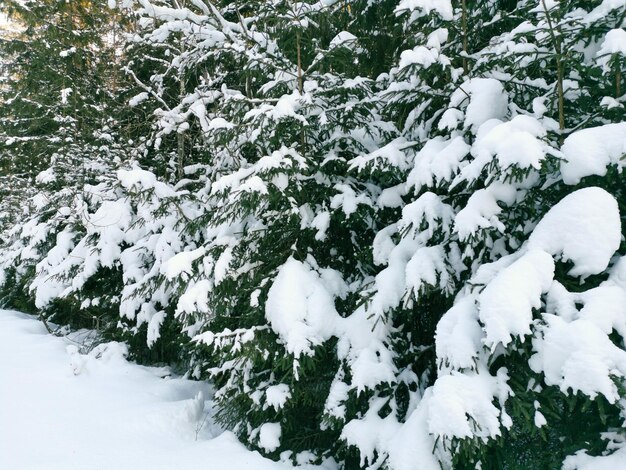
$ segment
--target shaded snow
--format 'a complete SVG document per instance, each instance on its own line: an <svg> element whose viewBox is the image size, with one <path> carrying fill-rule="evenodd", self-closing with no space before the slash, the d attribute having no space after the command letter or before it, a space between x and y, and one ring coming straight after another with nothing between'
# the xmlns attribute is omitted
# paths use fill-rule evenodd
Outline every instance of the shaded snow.
<svg viewBox="0 0 626 470"><path fill-rule="evenodd" d="M506 346L511 342L514 336L519 336L523 341L523 336L531 333L532 311L541 307L541 295L547 292L552 282L554 274L554 263L552 257L543 251L535 250L529 252L499 273L487 286L479 297L479 317L484 326L486 334L485 344L493 349L499 342Z"/></svg>
<svg viewBox="0 0 626 470"><path fill-rule="evenodd" d="M484 371L463 373L454 373L438 378L432 388L433 394L428 404L429 408L429 417L428 422L429 432L436 436L466 438L476 437L487 438L493 438L501 434L500 423L509 428L510 418L493 404L493 398L498 397L501 405L509 394L510 390L506 382L508 378L505 368L501 368L495 377Z"/></svg>
<svg viewBox="0 0 626 470"><path fill-rule="evenodd" d="M49 336L41 323L25 315L9 311L0 311L0 461L0 468L26 470L109 470L198 470L227 468L234 470L280 470L291 466L273 462L245 449L230 432L222 433L206 418L211 402L205 400L210 391L205 383L174 378L164 379L167 369L142 367L128 362L124 359L125 346L116 342L101 346L88 355L79 354L76 347L57 337Z"/></svg>
<svg viewBox="0 0 626 470"><path fill-rule="evenodd" d="M281 431L281 427L279 423L266 423L261 426L259 434L259 446L266 450L268 452L272 452L277 449L280 445Z"/></svg>

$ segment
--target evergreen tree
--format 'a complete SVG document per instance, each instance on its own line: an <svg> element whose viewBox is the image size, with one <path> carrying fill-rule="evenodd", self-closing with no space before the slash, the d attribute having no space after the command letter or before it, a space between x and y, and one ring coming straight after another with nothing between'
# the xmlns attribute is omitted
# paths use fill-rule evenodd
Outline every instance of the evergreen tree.
<svg viewBox="0 0 626 470"><path fill-rule="evenodd" d="M5 2L1 7L16 23L15 33L4 38L1 47L7 59L4 63L6 81L1 91L3 103L0 120L0 150L7 173L3 176L11 181L11 198L2 199L3 209L9 213L16 208L9 206L20 200L16 207L22 207L21 220L14 219L15 226L4 236L3 264L10 274L10 281L5 286L5 302L19 302L30 309L35 308L28 299L28 287L35 277L46 272L45 264L39 264L45 257L61 257L84 229L84 214L90 206L100 202L97 190L90 192L91 188L111 178L112 169L121 162L124 153L118 138L115 111L116 90L115 75L109 67L115 61L117 44L109 35L111 25L106 11L98 4L90 2Z"/></svg>
<svg viewBox="0 0 626 470"><path fill-rule="evenodd" d="M617 1L406 0L349 2L124 1L107 20L106 10L92 2L9 2L3 8L20 18L25 29L1 43L8 61L2 73L0 139L4 175L31 197L25 222L4 233L0 259L3 301L78 326L95 326L130 343L137 361L173 361L195 378L215 383L216 419L249 446L275 459L351 468L576 468L623 447L626 306L622 215L626 211L622 170L625 145L623 77L626 7ZM2 210L6 220L15 221L18 211Z"/></svg>
<svg viewBox="0 0 626 470"><path fill-rule="evenodd" d="M439 4L439 16L428 30L422 23L434 20L426 1L417 16L426 43L402 54L397 76L405 81L390 86L392 110L408 117L404 130L421 145L406 181L416 199L404 207L402 220L380 236L387 246L386 271L397 273L393 285L408 286L394 298L396 308L404 295L404 307L392 317L404 319L409 305L421 318L418 332L424 334L424 319L431 316L436 335L406 335L407 325L401 323L402 351L407 351L406 341L418 338L417 351L434 347L437 378L422 374L422 397L393 439L401 446L380 437L378 446L363 455L371 462L376 455L371 451L387 452L389 468L404 468L406 439L424 443L422 450L440 447L439 462L457 468L496 468L559 467L566 456L584 448L594 455L606 449L598 431L621 425L620 408L612 405L616 396L581 386L582 377L568 370L555 374L556 363L576 368L578 345L572 344L564 362L550 358L566 329L582 326L590 313L565 316L559 290L564 284L584 298L613 284L606 271L611 256L619 247L620 223L614 198L621 201L621 185L611 178L599 183L614 196L595 188L571 192L583 175L606 174L606 166L592 170L575 147L584 140L597 143L601 135L608 141L595 155L606 164L616 163L623 124L580 130L584 127L619 119L604 91L614 88L606 64L603 77L598 70L597 56L603 64L609 63L606 42L623 21L624 6L559 2L548 8L543 2L512 5L507 2L464 3L454 10ZM364 430L381 419L373 415L347 425L347 436L356 446L370 437ZM588 228L596 219L582 201L602 209L606 233L595 238ZM594 251L598 265L582 267L584 255L573 246L581 242L590 251L605 245L606 252ZM579 222L578 239L565 237L560 230L569 220ZM462 28L440 30L450 18ZM605 328L598 341L607 341L611 329ZM439 72L441 62L451 73ZM493 38L485 42L485 30ZM589 423L583 431L577 423ZM401 74L408 67L408 79Z"/></svg>

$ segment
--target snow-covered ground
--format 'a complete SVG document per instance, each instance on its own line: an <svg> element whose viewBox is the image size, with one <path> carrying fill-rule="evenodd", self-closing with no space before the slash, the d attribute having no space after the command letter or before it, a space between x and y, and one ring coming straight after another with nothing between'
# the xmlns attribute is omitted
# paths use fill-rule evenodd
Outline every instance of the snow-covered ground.
<svg viewBox="0 0 626 470"><path fill-rule="evenodd" d="M29 316L16 312L0 310L0 469L13 470L173 470L221 470L279 470L291 467L267 460L258 453L247 451L230 432L219 433L207 413L210 402L203 400L210 392L206 384L179 379L162 378L167 369L142 367L128 362L123 358L124 345L113 343L106 347L97 348L87 355L78 354L76 347L66 340L48 334L41 323Z"/></svg>

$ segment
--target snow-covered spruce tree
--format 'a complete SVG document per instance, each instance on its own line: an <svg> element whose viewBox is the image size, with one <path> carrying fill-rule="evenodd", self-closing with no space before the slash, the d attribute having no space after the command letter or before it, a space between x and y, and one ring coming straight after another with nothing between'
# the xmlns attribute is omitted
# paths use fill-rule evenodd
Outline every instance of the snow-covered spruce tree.
<svg viewBox="0 0 626 470"><path fill-rule="evenodd" d="M135 167L116 170L113 180L85 187L93 202L85 207L76 223L77 230L66 229L61 235L67 235L63 240L58 235L56 246L37 264L37 272L30 286L34 294L37 307L49 311L60 300L67 312L67 303L74 308L70 313L76 316L95 319L94 327L99 328L106 337L128 340L132 357L141 362L178 362L180 328L165 322L173 290L165 283L160 269L163 262L194 242L186 238L183 229L185 221L199 213L197 206L189 202L188 194L159 181L153 173Z"/></svg>
<svg viewBox="0 0 626 470"><path fill-rule="evenodd" d="M172 322L179 291L165 275L165 261L179 252L192 250L202 243L201 234L189 232L187 225L213 207L202 208L196 202L204 193L196 195L185 188L204 187L205 174L225 163L217 160L213 166L200 164L209 161L205 151L197 143L186 145L199 138L199 130L207 121L200 112L205 102L196 92L194 73L203 65L195 59L204 55L210 30L216 35L214 26L199 27L202 17L185 10L175 10L162 4L156 6L144 1L137 11L138 23L134 33L129 34L121 27L117 34L125 40L125 47L114 49L123 51L115 63L124 62L123 75L112 73L115 83L108 86L129 101L114 109L115 122L110 134L110 149L122 145L124 156L136 160L117 169L114 160L107 168L105 180L96 185L85 185L73 201L76 205L53 219L57 222L43 226L58 237L43 249L34 249L38 257L29 263L37 268L27 280L35 298L36 307L47 312L63 311L75 326L81 317L90 321L106 335L129 340L131 356L140 361L178 360L180 327ZM37 248L41 241L18 231L16 245L8 253L6 265L12 265L25 247ZM175 181L184 169L187 175L198 173L198 177L179 179L176 187L159 180L156 175ZM128 14L132 3L124 1L112 16ZM190 91L189 95L179 86L184 82ZM137 161L151 170L139 169ZM184 133L185 137L181 145L180 135Z"/></svg>
<svg viewBox="0 0 626 470"><path fill-rule="evenodd" d="M355 294L374 270L369 247L377 228L377 213L391 210L377 201L381 195L375 181L357 182L347 163L358 155L371 153L396 136L395 128L381 120L374 97L377 83L357 72L372 67L358 38L343 29L354 23L354 14L345 5L301 4L203 4L199 1L178 10L162 3L140 2L141 14L151 19L144 37L157 40L185 34L185 48L166 60L172 67L201 73L187 84L186 94L158 112L157 132L163 136L200 127L205 154L196 154L186 162L187 187L200 188L192 193L205 212L185 223L189 237L184 248L158 268L172 291L171 301L178 297L175 314L195 339L192 354L197 376L212 376L217 383L218 420L234 429L249 444L275 456L286 449L301 453L300 459L335 454L340 429L323 419L324 402L337 371L335 320L352 312L361 298ZM295 288L293 305L282 297ZM149 88L142 97L151 99Z"/></svg>
<svg viewBox="0 0 626 470"><path fill-rule="evenodd" d="M138 169L129 159L145 158L151 128L141 110L127 104L137 93L137 79L132 75L127 79L122 69L122 62L128 63L134 58L133 51L124 48L120 41L125 39L128 23L124 17L128 5L112 10L92 4L85 6L84 15L100 16L102 28L92 31L94 42L100 46L88 72L96 83L90 90L80 88L81 82L76 83L80 93L103 91L103 98L82 103L94 113L90 128L85 127L76 139L65 142L63 155L58 156L49 169L35 178L44 187L34 200L37 206L26 224L14 227L8 237L9 242L2 253L7 282L7 302L15 303L13 292L32 293L32 308L60 323L98 328L105 337L129 340L132 357L143 362L163 362L178 359L180 328L167 324L161 328L169 302L167 286L160 282L159 262L189 245L180 241L189 207L185 205L188 194L158 181L153 173ZM64 154L80 156L85 164L67 169L71 159ZM81 120L85 114L82 107L73 111ZM159 343L160 330L172 333ZM89 23L83 17L76 27Z"/></svg>
<svg viewBox="0 0 626 470"><path fill-rule="evenodd" d="M328 403L328 413L346 423L342 435L347 443L359 449L362 465L376 466L384 462L391 468L408 468L419 463L427 468L450 464L445 449L430 438L422 402L431 392L426 390L436 378L437 368L434 335L439 319L451 305L454 295L462 285L462 277L465 270L462 249L453 230L454 208L448 200L449 181L461 167L470 147L472 128L491 118L504 117L506 103L498 102L499 95L496 83L466 84L466 94L458 88L468 79L470 47L479 47L486 22L499 10L495 5L481 3L473 8L454 8L448 2L406 2L398 5L397 10L404 23L407 41L395 67L390 72L385 93L386 110L403 129L403 146L382 148L375 159L355 159L353 165L362 177L380 171L395 172L398 178L384 191L402 212L377 234L373 248L374 260L381 268L371 288L363 292L369 301L350 318L356 322L359 317L365 331L372 330L370 340L355 344L346 359L346 374L338 377L335 386L343 395L336 395ZM370 398L369 407L357 414L347 415L342 401L350 403L350 396L362 394L365 389ZM446 125L453 126L464 119L464 100L475 93L476 99L467 119L467 139L462 131L451 135ZM481 84L486 88L487 96L480 96ZM476 257L485 256L477 250Z"/></svg>
<svg viewBox="0 0 626 470"><path fill-rule="evenodd" d="M494 76L507 84L517 94L517 105L541 115L548 113L557 122L560 133L567 134L579 128L605 123L609 120L619 120L621 116L619 102L614 101L621 96L621 78L620 40L624 18L623 4L609 2L543 1L520 2L509 12L509 16L517 19L517 24L512 24L500 36L491 38L491 45L483 51L475 66L476 72ZM555 72L548 76L545 71Z"/></svg>
<svg viewBox="0 0 626 470"><path fill-rule="evenodd" d="M105 43L106 13L101 6L86 2L71 3L50 0L34 2L3 2L3 12L13 18L16 25L14 33L2 38L4 79L1 90L3 103L2 114L2 140L3 160L8 172L16 176L27 177L33 185L37 175L44 170L49 172L39 178L43 181L51 181L57 177L68 179L59 182L59 186L66 186L80 174L76 168L87 171L85 159L76 148L94 142L94 131L101 127L100 119L107 114L101 109L106 97L105 68L110 58ZM57 166L58 170L55 174L52 168Z"/></svg>
<svg viewBox="0 0 626 470"><path fill-rule="evenodd" d="M378 235L376 247L386 268L377 276L377 290L369 307L395 329L387 328L387 338L400 338L402 347L390 354L394 364L409 364L414 390L407 412L399 413L397 396L382 401L362 418L348 423L342 434L362 451L363 463L385 462L389 468L439 468L439 464L459 468L559 468L566 456L584 448L593 456L604 451L610 438L609 449L620 445L618 430L622 425L621 404L624 349L622 300L599 308L600 296L624 295L617 273L622 228L618 208L623 206L623 181L618 170L624 151L624 123L606 124L623 117L614 110L622 104L601 90L615 90L615 71L608 64L620 63L624 5L609 2L561 3L560 17L577 28L568 29L552 17L555 3L531 2L515 5L504 2L461 3L457 6L419 2L408 23L419 25L418 46L401 54L398 69L391 72L390 107L400 120L405 115L404 135L417 141L419 152L408 156L410 170L404 188L413 201L403 206L402 219ZM557 64L559 52L548 40L552 31L576 58ZM412 324L429 320L437 326L435 336L407 334ZM434 355L425 367L410 357L433 349ZM572 469L589 458L583 455L565 460ZM543 69L542 79L533 76L532 64ZM578 91L561 94L559 82ZM457 28L466 21L474 28ZM495 37L485 39L485 29Z"/></svg>
<svg viewBox="0 0 626 470"><path fill-rule="evenodd" d="M478 68L486 64L503 83L515 104L541 120L547 133L544 139L561 152L556 156L565 162L544 164L544 168L556 167L557 172L549 172L534 185L542 191L536 195L534 220L561 200L584 200L583 195L569 194L576 189L594 185L605 189L615 198L622 214L626 209L623 191L623 178L615 164L623 153L623 107L621 102L619 63L624 60L617 37L622 35L626 10L624 4L605 2L538 2L517 6L525 13L519 15L530 20L493 41L478 62ZM552 355L542 344L559 339L558 333L547 328L553 325L550 314L561 316L575 328L584 324L572 321L585 318L595 308L583 301L576 305L580 313L568 317L555 304L557 284L572 292L594 292L593 287L611 284L606 266L586 272L576 272L573 248L566 248L562 256L556 256L554 281L543 301L543 312L531 329L534 340L519 348L518 362L511 362L511 387L514 394L506 406L513 418L513 425L500 442L505 448L491 447L484 459L493 460L504 455L511 466L515 460L540 463L557 468L565 456L583 448L593 456L616 446L601 438L601 433L624 426L621 408L609 394L581 386L581 378L569 373L567 369L576 366L580 352L570 351L573 357L554 363L548 357L541 366L531 360L529 369L526 362L532 354L536 360L543 354ZM620 228L613 210L614 203L600 199L590 214L574 216L579 219L596 217L595 212L607 207L606 217L614 232ZM625 347L619 327L615 326L604 330L619 348ZM610 374L619 390L621 371L613 369ZM544 427L542 417L534 412L531 404L542 409L548 422ZM588 251L602 260L589 239ZM558 380L554 367L564 367ZM608 251L615 250L620 243L615 241ZM588 199L593 199L592 192L586 192ZM513 60L503 67L501 61ZM567 460L575 468L574 460Z"/></svg>
<svg viewBox="0 0 626 470"><path fill-rule="evenodd" d="M255 20L257 32L265 22L283 20L272 29L262 29L261 39L281 54L279 59L250 61L249 70L258 77L250 99L239 97L250 108L245 115L226 118L242 128L248 125L252 131L239 136L242 147L249 152L235 172L220 177L210 189L221 210L217 220L238 228L214 249L215 273L211 299L214 317L199 331L199 338L213 349L210 359L219 362L210 369L218 386L219 420L235 428L240 437L273 456L282 451L293 451L301 461L318 456L336 455L338 429L327 426L322 419L324 402L337 369L335 320L351 311L358 299L353 293L373 269L365 241L375 234L378 188L361 184L349 175L347 162L359 154L374 151L395 132L393 127L381 122L371 98L375 83L370 79L347 75L348 65L341 63L349 47L358 54L358 39L338 28L320 32L317 25L334 18L319 5L301 5L302 11L294 11L294 5L281 5L284 11L271 9ZM299 39L295 44L284 41L289 31ZM267 57L263 42L255 53Z"/></svg>
<svg viewBox="0 0 626 470"><path fill-rule="evenodd" d="M46 1L42 2L7 2L2 6L16 21L16 32L2 44L8 54L5 64L8 80L3 88L2 127L1 150L9 165L8 176L20 180L26 192L16 195L24 209L19 221L3 235L2 263L4 303L27 310L34 310L29 293L33 279L44 274L46 270L40 263L46 257L63 257L77 238L84 232L83 216L99 199L98 191L90 193L90 188L105 181L122 158L123 152L116 138L115 102L116 86L110 65L115 62L115 44L108 35L110 25L107 11L99 3ZM91 316L77 315L78 309L69 302L59 308L53 308L47 314L60 313L57 321L92 326ZM99 283L106 290L107 282Z"/></svg>

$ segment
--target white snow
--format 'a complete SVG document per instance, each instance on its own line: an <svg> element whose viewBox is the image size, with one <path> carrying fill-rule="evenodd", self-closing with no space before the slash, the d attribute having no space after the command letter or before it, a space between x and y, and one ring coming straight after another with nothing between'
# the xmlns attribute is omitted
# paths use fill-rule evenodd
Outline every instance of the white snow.
<svg viewBox="0 0 626 470"><path fill-rule="evenodd" d="M501 424L508 426L508 417L493 404L493 398L498 397L502 403L511 391L506 383L506 369L500 369L495 377L484 371L479 372L455 373L438 378L432 389L433 394L428 406L429 417L428 422L429 432L435 436L464 438L475 437L485 438L489 437L494 438L501 434Z"/></svg>
<svg viewBox="0 0 626 470"><path fill-rule="evenodd" d="M461 240L464 240L475 234L480 229L485 229L494 228L501 232L505 232L505 225L496 217L501 213L502 209L497 202L501 201L509 205L516 201L517 192L515 187L509 184L504 184L496 182L486 188L475 191L470 197L465 207L456 214L454 221L454 230L458 233Z"/></svg>
<svg viewBox="0 0 626 470"><path fill-rule="evenodd" d="M624 9L624 0L603 0L602 3L595 8L588 14L584 18L585 23L591 23L599 20L604 18L616 9Z"/></svg>
<svg viewBox="0 0 626 470"><path fill-rule="evenodd" d="M148 93L144 92L142 92L133 97L129 100L129 106L132 107L138 106L141 103L149 98L149 97Z"/></svg>
<svg viewBox="0 0 626 470"><path fill-rule="evenodd" d="M361 155L355 158L350 161L350 169L356 169L361 172L367 167L372 169L384 168L388 166L401 169L409 169L409 162L405 151L414 144L403 138L398 138L386 145L366 155Z"/></svg>
<svg viewBox="0 0 626 470"><path fill-rule="evenodd" d="M539 410L540 406L539 402L535 400L534 403L535 411L534 418L534 422L535 426L539 428L542 427L547 424L547 421L544 415Z"/></svg>
<svg viewBox="0 0 626 470"><path fill-rule="evenodd" d="M578 190L566 196L547 213L538 224L529 238L528 245L530 249L541 249L553 255L562 255L563 260L571 260L575 266L570 270L570 274L576 276L597 274L606 269L612 256L619 247L621 239L621 221L618 205L613 196L601 188L591 187Z"/></svg>
<svg viewBox="0 0 626 470"><path fill-rule="evenodd" d="M266 423L261 426L259 434L259 446L266 450L268 452L272 452L277 449L280 445L281 431L281 427L279 423Z"/></svg>
<svg viewBox="0 0 626 470"><path fill-rule="evenodd" d="M557 385L564 394L570 390L574 393L579 391L594 399L599 394L603 394L610 403L615 403L620 397L612 376L622 377L626 376L626 352L617 346L609 339L608 335L592 322L583 318L568 322L557 316L546 314L543 316L546 323L542 337L533 340L533 349L538 352L530 358L530 366L536 372L543 372L547 385Z"/></svg>
<svg viewBox="0 0 626 470"><path fill-rule="evenodd" d="M117 170L117 176L122 186L129 190L135 189L138 190L144 190L153 189L158 197L163 198L173 196L177 194L166 184L157 180L157 178L153 173L136 167L128 170Z"/></svg>
<svg viewBox="0 0 626 470"><path fill-rule="evenodd" d="M330 338L335 332L337 323L341 318L335 309L333 293L329 291L318 273L305 263L290 258L280 269L272 286L269 291L265 309L266 316L274 330L285 344L287 350L297 358L302 354L309 355L313 353L312 347L319 345Z"/></svg>
<svg viewBox="0 0 626 470"><path fill-rule="evenodd" d="M385 418L381 418L378 413L384 404L386 400L378 398L370 407L365 416L361 419L354 419L347 423L342 432L342 438L350 445L358 447L360 454L362 467L367 462L374 467L375 455L377 451L385 450L397 432L400 426L394 416L390 415Z"/></svg>
<svg viewBox="0 0 626 470"><path fill-rule="evenodd" d="M277 411L282 408L289 398L291 398L291 393L288 384L279 384L268 387L265 392L266 396L266 401L267 405L273 407Z"/></svg>
<svg viewBox="0 0 626 470"><path fill-rule="evenodd" d="M445 254L443 245L428 247L421 247L416 251L406 265L405 272L406 286L408 291L414 291L417 295L426 283L428 286L436 286L444 290L448 284L449 276L445 262Z"/></svg>
<svg viewBox="0 0 626 470"><path fill-rule="evenodd" d="M389 462L394 470L414 470L418 468L422 470L438 470L442 468L440 461L447 462L448 458L437 451L434 438L428 432L428 412L429 404L432 398L432 388L428 388L425 392L418 406L410 415L406 421L394 435L388 444ZM451 469L451 463L447 466Z"/></svg>
<svg viewBox="0 0 626 470"><path fill-rule="evenodd" d="M614 124L609 124L602 126L584 129L573 133L565 139L562 149L565 159L561 164L561 170L563 181L567 184L578 184L583 177L594 175L604 176L607 171L607 167L612 164L623 166L622 156L626 153L626 122Z"/></svg>
<svg viewBox="0 0 626 470"><path fill-rule="evenodd" d="M387 261L388 266L377 275L375 281L376 292L372 299L368 309L371 314L380 315L399 305L408 287L419 289L423 283L434 284L441 280L445 285L445 267L432 256L438 252L442 252L436 248L425 249L426 242L433 237L440 222L444 227L451 222L452 214L452 208L444 203L438 195L427 191L417 199L403 208L401 220L394 229L400 232L406 230L415 235L404 237L396 247L389 237L391 233L388 228L381 232L374 243L374 254L377 262ZM419 248L424 249L418 253ZM415 260L410 262L415 255Z"/></svg>
<svg viewBox="0 0 626 470"><path fill-rule="evenodd" d="M561 470L614 470L622 468L626 459L626 447L623 447L611 454L604 456L589 456L586 452L582 451L577 452L575 455L566 457Z"/></svg>
<svg viewBox="0 0 626 470"><path fill-rule="evenodd" d="M505 117L508 111L508 97L501 82L495 79L487 78L476 78L465 81L453 94L450 99L450 106L457 108L465 107L465 114L464 127L476 130L484 123L492 119L501 119Z"/></svg>
<svg viewBox="0 0 626 470"><path fill-rule="evenodd" d="M598 62L603 68L606 71L610 70L611 66L611 60L614 55L626 56L626 31L623 29L611 29L605 36L600 49L597 54Z"/></svg>
<svg viewBox="0 0 626 470"><path fill-rule="evenodd" d="M197 470L229 468L235 470L275 470L291 468L287 465L273 462L245 449L230 432L220 432L210 420L211 402L204 399L211 395L206 383L163 377L169 373L168 369L142 367L124 360L125 347L117 342L99 346L87 355L79 354L76 347L60 338L48 335L42 324L29 316L11 311L0 311L0 423L0 468L20 470L83 470L87 469L146 470Z"/></svg>
<svg viewBox="0 0 626 470"><path fill-rule="evenodd" d="M437 13L445 20L452 20L453 16L453 10L451 2L448 0L402 0L396 9L396 12L401 12L405 10L413 11L414 10L418 10L423 15L428 15L433 11Z"/></svg>
<svg viewBox="0 0 626 470"><path fill-rule="evenodd" d="M554 274L554 262L551 256L545 252L538 250L534 250L529 252L499 273L487 286L479 296L479 317L484 326L486 334L485 345L494 349L499 342L505 346L512 341L513 336L520 336L523 341L524 335L531 334L532 311L541 307L541 295L547 292L552 282Z"/></svg>
<svg viewBox="0 0 626 470"><path fill-rule="evenodd" d="M208 304L208 296L213 287L211 280L203 279L197 282L191 281L184 293L178 300L176 314L200 312L207 313L209 309Z"/></svg>
<svg viewBox="0 0 626 470"><path fill-rule="evenodd" d="M449 64L449 59L440 53L438 49L434 48L429 48L419 45L411 50L406 50L401 53L399 65L400 69L416 64L421 66L424 68L428 68L432 65L438 62L445 66Z"/></svg>
<svg viewBox="0 0 626 470"><path fill-rule="evenodd" d="M540 328L533 341L534 354L530 361L531 368L536 372L543 372L547 384L559 386L563 393L579 391L593 398L599 394L603 394L611 404L620 398L613 377L622 377L626 375L626 352L611 341L609 336L614 330L623 337L626 333L626 292L612 276L598 287L579 293L569 293L562 284L555 283L551 289L547 306L548 312L543 315L544 324Z"/></svg>
<svg viewBox="0 0 626 470"><path fill-rule="evenodd" d="M415 164L407 179L407 187L414 187L416 192L420 191L424 186L429 187L435 186L443 182L450 181L458 172L463 165L463 161L470 151L470 146L466 144L462 137L457 137L450 140L444 140L441 136L428 141L415 157Z"/></svg>
<svg viewBox="0 0 626 470"><path fill-rule="evenodd" d="M329 45L329 49L334 49L340 47L344 47L349 48L357 42L357 37L350 33L346 31L341 31L331 40Z"/></svg>
<svg viewBox="0 0 626 470"><path fill-rule="evenodd" d="M522 168L534 167L538 169L544 157L547 146L540 140L547 133L541 123L534 118L529 116L520 115L507 122L492 126L485 132L479 129L477 140L472 152L479 161L482 156L496 156L500 167L505 169L512 165Z"/></svg>
<svg viewBox="0 0 626 470"><path fill-rule="evenodd" d="M474 367L481 348L482 330L478 320L478 313L475 297L468 296L455 304L451 309L446 312L437 325L435 340L437 358L441 362L440 368L445 370L451 368L459 370Z"/></svg>
<svg viewBox="0 0 626 470"><path fill-rule="evenodd" d="M178 276L185 274L190 275L192 271L192 263L199 258L205 255L206 249L202 247L195 250L182 252L175 255L170 258L162 264L160 269L162 274L164 274L168 279L172 279Z"/></svg>
<svg viewBox="0 0 626 470"><path fill-rule="evenodd" d="M485 167L495 160L502 171L506 172L511 167L539 169L549 148L541 139L545 136L546 132L541 123L535 118L523 115L519 115L504 123L498 119L489 119L481 123L477 131L476 140L471 149L471 153L474 158L470 163L466 165L452 183L453 187L464 181L473 182L479 178Z"/></svg>

